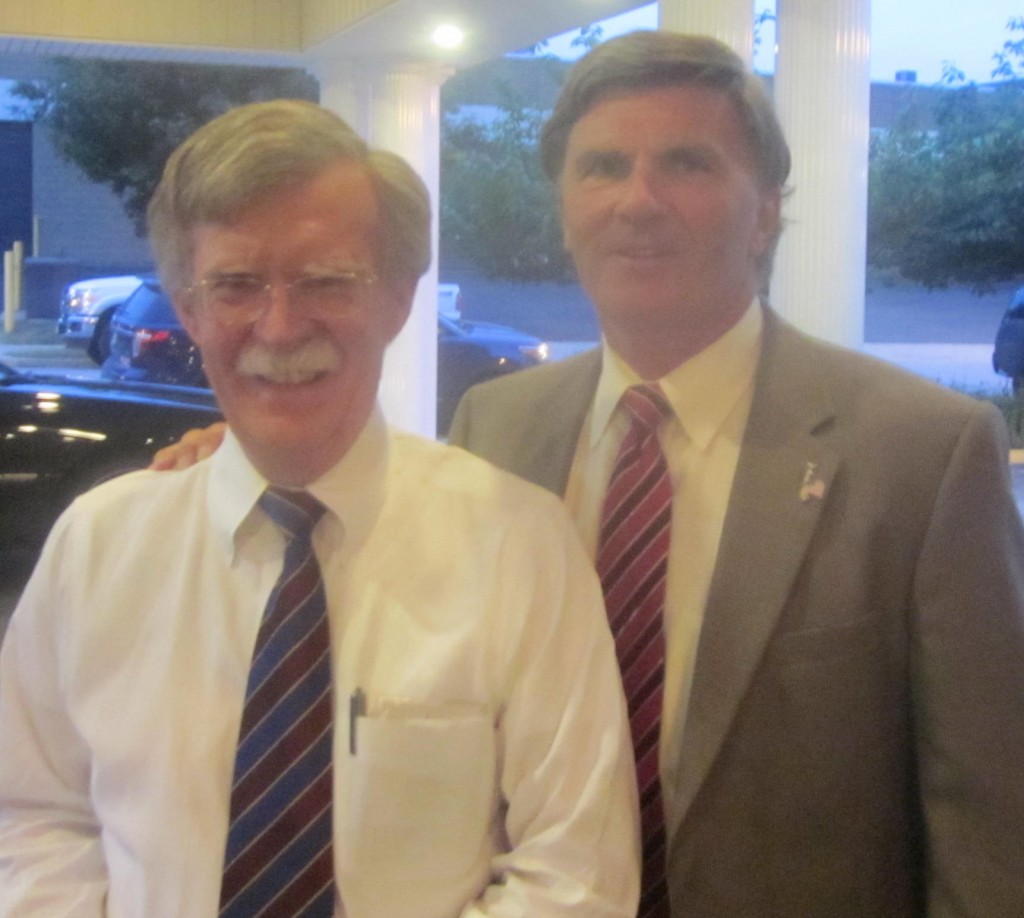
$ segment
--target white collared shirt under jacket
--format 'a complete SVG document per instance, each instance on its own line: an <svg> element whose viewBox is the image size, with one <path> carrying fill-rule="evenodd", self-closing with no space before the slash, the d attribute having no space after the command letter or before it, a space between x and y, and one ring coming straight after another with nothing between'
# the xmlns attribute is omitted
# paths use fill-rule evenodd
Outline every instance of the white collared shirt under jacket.
<svg viewBox="0 0 1024 918"><path fill-rule="evenodd" d="M350 918L440 918L450 916L633 916L636 902L637 832L632 756L614 654L594 573L558 500L456 449L386 429L378 413L340 464L309 488L329 509L314 536L327 590L334 674L334 854L342 914ZM84 496L58 521L9 627L0 664L0 916L135 918L212 918L217 912L233 762L251 652L263 607L282 565L283 537L256 504L265 484L230 437L212 459L178 474L141 472L118 479ZM365 694L365 715L350 719L350 698Z"/></svg>

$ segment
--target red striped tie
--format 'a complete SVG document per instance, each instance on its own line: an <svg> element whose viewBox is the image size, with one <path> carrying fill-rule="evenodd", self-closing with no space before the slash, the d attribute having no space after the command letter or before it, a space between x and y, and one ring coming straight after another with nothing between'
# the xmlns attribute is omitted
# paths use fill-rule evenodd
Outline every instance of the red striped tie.
<svg viewBox="0 0 1024 918"><path fill-rule="evenodd" d="M669 915L665 870L666 836L659 770L659 746L664 670L663 610L671 528L672 487L664 455L657 439L658 426L672 411L658 387L645 385L628 388L620 402L630 414L631 425L621 444L604 501L597 563L628 704L640 796L643 864L639 918L658 918Z"/></svg>
<svg viewBox="0 0 1024 918"><path fill-rule="evenodd" d="M229 918L328 918L333 914L335 897L332 850L332 714L329 634L323 583L311 541L312 529L326 508L308 493L269 488L260 499L260 506L283 531L288 540L283 569L270 597L257 638L248 683L236 757L220 914Z"/></svg>

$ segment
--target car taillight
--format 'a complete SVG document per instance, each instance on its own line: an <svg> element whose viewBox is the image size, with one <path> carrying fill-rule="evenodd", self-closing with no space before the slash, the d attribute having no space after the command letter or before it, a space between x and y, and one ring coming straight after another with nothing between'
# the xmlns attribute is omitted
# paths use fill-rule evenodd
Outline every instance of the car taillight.
<svg viewBox="0 0 1024 918"><path fill-rule="evenodd" d="M136 359L146 354L146 352L155 346L171 340L171 333L165 330L157 331L153 331L145 329L140 329L135 332L132 344L132 356Z"/></svg>

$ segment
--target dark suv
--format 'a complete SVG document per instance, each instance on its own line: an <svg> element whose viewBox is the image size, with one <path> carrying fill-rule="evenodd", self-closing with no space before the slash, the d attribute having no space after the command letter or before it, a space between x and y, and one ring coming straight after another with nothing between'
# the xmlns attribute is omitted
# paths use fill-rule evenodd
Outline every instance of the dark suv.
<svg viewBox="0 0 1024 918"><path fill-rule="evenodd" d="M993 367L995 371L1011 378L1014 392L1024 392L1024 287L1020 287L1014 294L997 331L993 356Z"/></svg>
<svg viewBox="0 0 1024 918"><path fill-rule="evenodd" d="M191 386L207 386L199 353L180 323L169 300L164 294L157 280L147 277L115 314L110 325L109 355L100 368L102 377L122 380L143 381Z"/></svg>

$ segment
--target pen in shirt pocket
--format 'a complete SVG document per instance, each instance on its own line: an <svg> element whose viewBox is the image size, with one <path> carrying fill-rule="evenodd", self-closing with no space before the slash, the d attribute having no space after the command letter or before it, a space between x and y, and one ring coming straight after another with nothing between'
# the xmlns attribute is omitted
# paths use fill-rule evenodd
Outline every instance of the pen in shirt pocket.
<svg viewBox="0 0 1024 918"><path fill-rule="evenodd" d="M361 688L357 688L350 696L349 711L350 715L349 726L349 739L350 755L355 755L357 751L357 743L358 719L366 715L366 697L365 693Z"/></svg>

